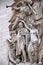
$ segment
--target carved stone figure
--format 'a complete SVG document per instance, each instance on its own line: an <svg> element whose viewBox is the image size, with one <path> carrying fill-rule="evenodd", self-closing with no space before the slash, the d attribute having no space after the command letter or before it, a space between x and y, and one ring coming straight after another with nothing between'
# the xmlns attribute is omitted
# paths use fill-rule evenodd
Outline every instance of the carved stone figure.
<svg viewBox="0 0 43 65"><path fill-rule="evenodd" d="M23 22L19 23L19 28L17 36L17 44L16 55L20 55L21 53L22 52L24 60L25 63L26 61L26 56L25 47L26 43L25 38L25 32L28 31L24 28L23 27L23 23L21 23Z"/></svg>
<svg viewBox="0 0 43 65"><path fill-rule="evenodd" d="M24 5L26 6L22 6L20 10L22 12L18 14L20 15L17 15L16 19L13 26L12 25L12 30L16 28L17 24L18 24L20 19L22 19L26 21L27 15L30 15L31 13L31 12L28 6Z"/></svg>
<svg viewBox="0 0 43 65"><path fill-rule="evenodd" d="M18 2L20 1L16 2L14 0L14 3L10 5L6 5L6 8L11 7L13 12L11 19L10 18L9 22L13 22L15 19L17 14L20 13L20 7L17 7L22 5L22 1Z"/></svg>
<svg viewBox="0 0 43 65"><path fill-rule="evenodd" d="M31 38L30 43L28 46L28 55L31 63L36 62L37 62L38 54L38 35L37 37L38 33L38 30L34 28L30 30L30 34Z"/></svg>

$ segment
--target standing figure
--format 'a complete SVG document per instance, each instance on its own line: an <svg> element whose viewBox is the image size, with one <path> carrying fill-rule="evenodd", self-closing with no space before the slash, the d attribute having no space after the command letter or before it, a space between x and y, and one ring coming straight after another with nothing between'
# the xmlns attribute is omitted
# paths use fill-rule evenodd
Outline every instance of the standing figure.
<svg viewBox="0 0 43 65"><path fill-rule="evenodd" d="M30 38L31 36L30 44L28 46L28 56L30 60L31 63L37 62L38 56L38 30L33 27L30 31Z"/></svg>
<svg viewBox="0 0 43 65"><path fill-rule="evenodd" d="M21 30L23 27L23 23L19 23L19 28L17 36L17 42L16 53L17 56L21 55L21 51L24 59L23 61L26 62L26 57L25 46L25 39L24 35L22 35L20 34ZM23 31L22 30L22 32L23 32Z"/></svg>

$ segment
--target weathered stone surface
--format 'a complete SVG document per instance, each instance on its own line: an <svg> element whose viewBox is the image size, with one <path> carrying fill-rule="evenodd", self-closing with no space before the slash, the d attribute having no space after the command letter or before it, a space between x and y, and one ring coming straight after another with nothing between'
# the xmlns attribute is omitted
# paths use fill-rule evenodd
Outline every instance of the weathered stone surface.
<svg viewBox="0 0 43 65"><path fill-rule="evenodd" d="M43 50L42 46L40 46L42 42L43 44L42 40L43 36L42 37L43 33L42 29L43 27L43 23L42 25L43 21L42 14L42 9L39 1L33 3L33 1L31 0L26 0L22 1L16 2L16 5L14 6L8 6L13 8L12 12L13 10L13 14L11 19L10 20L11 22L9 26L9 29L11 37L11 41L10 45L11 45L10 49L12 49L11 53L10 54L12 53L13 57L14 56L12 51L15 51L14 55L15 53L15 61L14 60L12 56L11 57L11 58L15 63L16 60L16 64L19 65L37 65L38 63L42 63L43 61L42 62L43 54L42 52ZM21 3L22 3L22 5L18 5ZM41 50L39 50L40 47ZM20 64L17 64L18 63Z"/></svg>

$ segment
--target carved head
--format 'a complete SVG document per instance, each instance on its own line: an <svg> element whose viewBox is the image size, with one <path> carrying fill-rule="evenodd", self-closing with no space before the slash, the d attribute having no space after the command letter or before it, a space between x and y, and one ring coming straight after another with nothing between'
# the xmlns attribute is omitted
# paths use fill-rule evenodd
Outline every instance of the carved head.
<svg viewBox="0 0 43 65"><path fill-rule="evenodd" d="M23 23L21 21L19 24L19 28L22 28L23 27Z"/></svg>

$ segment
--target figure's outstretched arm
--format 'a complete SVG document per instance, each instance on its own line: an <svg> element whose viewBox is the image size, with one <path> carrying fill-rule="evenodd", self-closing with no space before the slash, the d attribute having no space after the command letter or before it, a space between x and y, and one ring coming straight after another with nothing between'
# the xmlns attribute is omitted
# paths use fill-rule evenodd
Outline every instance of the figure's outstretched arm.
<svg viewBox="0 0 43 65"><path fill-rule="evenodd" d="M6 5L6 8L11 7L13 7L15 4L15 6L19 6L24 3L21 2L23 1L20 1L16 3L15 1L14 3L10 5Z"/></svg>
<svg viewBox="0 0 43 65"><path fill-rule="evenodd" d="M11 7L12 7L16 4L14 3L10 5L6 5L6 8Z"/></svg>

